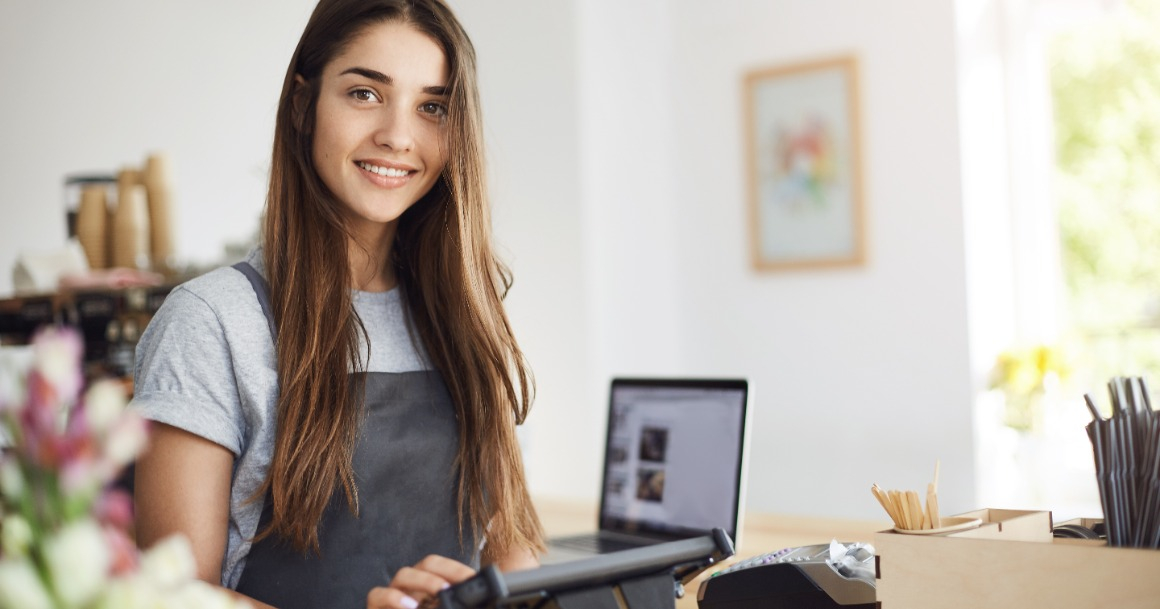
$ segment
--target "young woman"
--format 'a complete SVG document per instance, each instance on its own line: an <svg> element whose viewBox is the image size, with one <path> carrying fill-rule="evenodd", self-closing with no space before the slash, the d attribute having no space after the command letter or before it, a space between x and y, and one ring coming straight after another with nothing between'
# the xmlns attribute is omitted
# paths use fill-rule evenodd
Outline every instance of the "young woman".
<svg viewBox="0 0 1160 609"><path fill-rule="evenodd" d="M474 49L452 12L438 0L321 0L306 27L286 74L278 108L263 243L244 263L209 273L172 291L138 346L134 406L156 422L150 449L136 465L137 535L143 547L174 532L191 539L200 577L275 608L415 607L441 589L471 576L482 561L508 569L534 567L543 539L527 490L514 428L529 412L530 376L501 304L511 278L491 249Z"/></svg>

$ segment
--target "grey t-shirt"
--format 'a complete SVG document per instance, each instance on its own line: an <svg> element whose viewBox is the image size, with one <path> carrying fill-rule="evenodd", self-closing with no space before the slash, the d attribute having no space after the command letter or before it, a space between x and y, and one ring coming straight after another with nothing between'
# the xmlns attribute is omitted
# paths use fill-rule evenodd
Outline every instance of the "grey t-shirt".
<svg viewBox="0 0 1160 609"><path fill-rule="evenodd" d="M231 489L227 547L221 574L222 585L233 588L240 578L262 510L262 500L248 501L264 480L273 453L278 389L274 347L265 316L249 280L237 270L225 266L174 288L149 324L137 346L133 400L130 406L149 419L183 429L227 448L235 457ZM398 288L380 293L353 291L353 304L367 331L373 351L368 355L365 342L361 350L366 372L407 372L431 369L421 348L411 340ZM251 251L246 260L264 276L261 248Z"/></svg>

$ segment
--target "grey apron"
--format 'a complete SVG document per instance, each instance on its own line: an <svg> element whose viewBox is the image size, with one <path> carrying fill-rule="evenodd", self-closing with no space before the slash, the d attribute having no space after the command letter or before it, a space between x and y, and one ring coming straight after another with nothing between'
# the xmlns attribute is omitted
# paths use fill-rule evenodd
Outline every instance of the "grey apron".
<svg viewBox="0 0 1160 609"><path fill-rule="evenodd" d="M455 467L459 432L452 400L440 375L432 370L398 373L372 372L366 374L365 418L352 460L359 494L359 516L352 515L341 487L335 491L319 525L320 554L302 553L274 534L251 545L236 591L280 609L363 609L371 587L387 585L397 570L416 563L429 554L444 555L478 568L479 554L466 521L461 546L457 502L458 471ZM241 263L234 266L249 278L274 333L265 280L248 264ZM273 517L270 503L265 502L258 530L263 530Z"/></svg>

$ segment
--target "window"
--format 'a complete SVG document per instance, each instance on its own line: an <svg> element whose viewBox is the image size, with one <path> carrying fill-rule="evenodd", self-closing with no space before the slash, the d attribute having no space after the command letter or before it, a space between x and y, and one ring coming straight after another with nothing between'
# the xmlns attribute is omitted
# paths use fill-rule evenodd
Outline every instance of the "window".
<svg viewBox="0 0 1160 609"><path fill-rule="evenodd" d="M1160 41L1160 3L1155 0L1127 0L1104 17L1055 35L1048 45L1054 121L1056 162L1055 191L1061 243L1061 264L1065 287L1062 319L1066 334L1072 339L1077 381L1089 388L1101 388L1112 376L1145 376L1160 372ZM1106 392L1101 392L1098 401L1106 404Z"/></svg>
<svg viewBox="0 0 1160 609"><path fill-rule="evenodd" d="M1007 397L984 391L976 405L977 492L982 505L1052 509L1058 518L1099 515L1101 508L1092 465L1092 448L1083 428L1090 419L1082 402L1085 391L1107 407L1106 381L1115 376L1143 376L1153 382L1154 399L1160 406L1160 41L1160 0L997 0L977 5L988 10L960 15L964 124L964 198L969 237L975 233L972 295L976 299L973 347L977 372L988 368L998 352L1038 344L1062 345L1070 378L1038 406L1046 414L1031 433L1003 424Z"/></svg>

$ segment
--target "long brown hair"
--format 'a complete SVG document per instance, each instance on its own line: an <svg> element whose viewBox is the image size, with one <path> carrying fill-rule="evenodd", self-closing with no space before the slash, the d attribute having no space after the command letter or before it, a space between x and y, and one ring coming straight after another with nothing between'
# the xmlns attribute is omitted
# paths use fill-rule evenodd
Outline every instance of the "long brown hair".
<svg viewBox="0 0 1160 609"><path fill-rule="evenodd" d="M312 158L315 111L323 68L367 27L384 21L401 21L430 36L442 47L449 68L447 124L444 133L448 162L433 189L399 218L393 251L381 253L393 263L415 334L447 384L456 409L460 433L458 455L460 521L468 520L473 544L490 524L484 559L495 560L514 548L542 549L542 531L528 493L515 427L526 418L531 401L532 380L501 303L511 285L511 273L496 257L492 248L474 48L450 9L438 0L321 0L311 16L286 73L278 109L264 232L264 254L277 332L277 366L280 384L276 444L269 472L260 492L269 495L273 511L272 523L258 537L276 533L303 551L318 549L318 521L339 485L356 514L359 500L351 463L362 412L362 390L348 381L348 372L359 364L359 336L365 332L352 305L347 240L341 205L317 175Z"/></svg>

